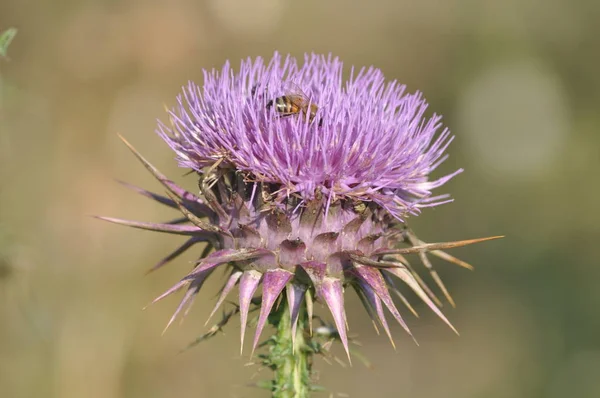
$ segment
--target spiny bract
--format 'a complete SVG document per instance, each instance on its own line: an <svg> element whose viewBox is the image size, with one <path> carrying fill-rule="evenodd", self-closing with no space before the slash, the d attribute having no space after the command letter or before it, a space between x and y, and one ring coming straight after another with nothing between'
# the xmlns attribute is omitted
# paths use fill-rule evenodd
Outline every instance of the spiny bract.
<svg viewBox="0 0 600 398"><path fill-rule="evenodd" d="M185 243L155 266L160 267L197 243L206 243L213 251L200 257L194 269L155 301L159 300L183 288L187 290L170 323L193 299L209 276L219 267L225 267L229 275L211 315L217 310L234 287L238 285L242 345L252 298L262 282L262 293L253 349L257 344L268 316L280 295L286 294L292 320L295 326L302 304L310 311L313 297L329 307L344 347L348 351L347 325L344 304L344 289L351 286L357 292L370 316L380 324L391 339L383 307L410 333L392 298L392 292L414 312L395 284L398 279L407 285L442 319L452 327L437 307L441 304L402 255L417 252L445 295L452 300L425 255L425 250L465 267L471 267L439 249L474 243L478 240L429 245L417 239L406 226L405 217L419 213L422 208L448 202L447 196L433 196L431 190L442 185L460 171L432 180L428 177L445 158L444 152L452 139L447 129L441 130L440 116L424 117L427 104L419 93L406 95L405 87L394 82L386 84L382 73L376 68L363 68L343 82L341 61L330 56L307 55L301 67L290 55L283 60L277 53L267 65L260 58L244 61L236 74L227 63L220 71L206 72L202 88L190 82L178 99L178 106L169 112L169 124L159 123L158 133L176 153L180 166L194 170L199 176L199 196L185 190L166 178L129 145L136 155L167 189L169 198L131 186L140 193L180 211L185 217L166 224L136 222L104 217L109 221L144 229L190 236ZM267 103L292 93L317 106L316 113L298 112L285 117Z"/></svg>

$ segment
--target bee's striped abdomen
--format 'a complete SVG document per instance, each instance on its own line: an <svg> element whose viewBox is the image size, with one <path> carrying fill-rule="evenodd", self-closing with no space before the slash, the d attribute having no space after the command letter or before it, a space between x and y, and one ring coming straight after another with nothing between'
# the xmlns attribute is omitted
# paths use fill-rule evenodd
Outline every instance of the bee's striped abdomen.
<svg viewBox="0 0 600 398"><path fill-rule="evenodd" d="M285 117L302 114L308 115L310 123L312 122L318 109L317 105L308 102L308 101L305 97L297 95L283 95L269 101L266 105L267 108L274 107L279 114L280 117ZM322 127L322 118L319 122L319 127Z"/></svg>

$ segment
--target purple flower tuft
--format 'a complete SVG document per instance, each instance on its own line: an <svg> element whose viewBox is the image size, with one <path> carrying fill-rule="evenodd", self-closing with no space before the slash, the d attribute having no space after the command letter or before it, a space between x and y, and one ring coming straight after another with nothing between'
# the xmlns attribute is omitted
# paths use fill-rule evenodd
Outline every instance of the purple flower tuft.
<svg viewBox="0 0 600 398"><path fill-rule="evenodd" d="M448 129L442 129L441 116L423 117L428 105L420 93L408 94L405 86L394 81L387 84L381 71L373 67L360 69L357 74L352 68L349 80L342 81L343 66L340 60L331 56L307 55L301 67L290 55L284 59L277 52L267 65L261 58L243 61L237 74L228 63L219 71L206 72L203 87L190 82L178 99L179 106L170 113L170 125L159 123L159 133L176 153L180 166L200 171L218 162L245 173L257 182L278 184L281 188L276 197L278 203L293 195L312 200L318 191L327 197L328 203L341 199L350 199L376 203L400 220L407 214L417 214L421 208L448 202L447 195L432 196L432 191L463 170L430 181L429 176L448 156L443 154L453 138ZM268 106L270 101L291 94L304 95L306 101L317 106L313 120L302 112L296 117L279 117L274 106Z"/></svg>

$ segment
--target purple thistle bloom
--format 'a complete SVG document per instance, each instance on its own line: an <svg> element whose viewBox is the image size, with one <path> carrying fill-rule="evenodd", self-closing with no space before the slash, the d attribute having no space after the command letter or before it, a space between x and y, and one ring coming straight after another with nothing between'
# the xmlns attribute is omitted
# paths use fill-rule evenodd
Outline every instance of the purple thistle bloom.
<svg viewBox="0 0 600 398"><path fill-rule="evenodd" d="M205 72L204 86L189 84L178 99L179 107L169 112L170 124L160 123L158 132L175 152L180 166L195 170L199 176L200 196L184 190L165 177L131 147L135 154L169 191L167 198L133 186L140 193L181 212L188 223L177 222L158 224L103 218L110 221L139 228L189 236L187 242L153 267L157 269L200 241L206 243L215 251L200 257L194 269L155 301L184 288L188 289L169 324L191 303L205 281L216 268L227 269L228 275L211 317L234 288L238 285L242 345L253 297L262 283L262 293L253 348L257 346L262 330L278 298L286 297L294 329L300 309L314 298L329 307L344 348L348 351L347 324L344 303L344 289L351 286L358 294L372 318L380 324L391 339L384 308L410 333L392 298L392 292L414 313L397 284L398 279L418 295L439 317L452 327L438 307L442 304L402 255L417 252L437 284L452 304L450 296L425 255L426 251L467 268L471 266L440 250L473 243L485 239L425 245L407 227L404 220L424 208L448 202L447 195L433 196L432 191L463 170L430 181L430 175L446 158L445 151L452 140L449 130L441 128L441 116L423 117L427 106L420 93L406 95L405 87L394 82L386 83L380 70L371 67L352 72L348 81L342 80L342 63L336 58L309 54L301 67L292 56L283 59L277 53L267 66L260 58L244 61L236 74L227 63L221 71Z"/></svg>
<svg viewBox="0 0 600 398"><path fill-rule="evenodd" d="M258 182L280 184L275 200L279 203L295 194L305 200L314 199L316 192L321 192L330 203L345 199L374 202L400 220L408 213L415 214L422 208L448 202L447 195L432 196L431 190L442 185L461 171L430 181L429 176L447 157L444 153L453 138L447 128L435 137L441 126L441 116L435 115L428 120L423 117L427 104L420 93L405 94L406 87L395 82L386 83L381 70L363 67L357 74L352 69L349 81L342 82L343 64L337 58L314 55L306 56L304 66L299 66L294 58L287 56L284 61L277 53L267 66L261 58L242 62L239 73L234 73L228 62L221 71L205 72L204 87L190 83L178 99L179 105L171 114L171 126L160 124L159 133L177 154L179 165L199 172L219 161L232 168L253 175ZM277 119L276 110L265 106L269 100L288 94L292 90L304 94L309 101L318 107L315 117L320 123L308 123L307 117Z"/></svg>

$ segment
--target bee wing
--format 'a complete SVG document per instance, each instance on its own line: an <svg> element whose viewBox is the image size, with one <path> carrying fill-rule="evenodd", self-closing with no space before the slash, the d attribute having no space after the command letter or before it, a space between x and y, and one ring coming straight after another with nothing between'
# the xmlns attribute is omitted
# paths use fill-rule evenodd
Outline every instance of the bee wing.
<svg viewBox="0 0 600 398"><path fill-rule="evenodd" d="M289 99L297 105L303 107L309 104L309 97L296 82L289 81L284 84L283 95L287 96Z"/></svg>
<svg viewBox="0 0 600 398"><path fill-rule="evenodd" d="M299 85L291 81L286 83L287 90L286 95L292 103L305 110L305 112L310 113L310 119L314 118L319 109L321 108L313 98L308 96L302 89ZM318 126L321 126L323 122L323 118L319 118Z"/></svg>
<svg viewBox="0 0 600 398"><path fill-rule="evenodd" d="M296 94L302 96L306 96L306 94L298 83L292 81L289 81L285 82L282 88L283 88L284 93L289 94Z"/></svg>
<svg viewBox="0 0 600 398"><path fill-rule="evenodd" d="M288 82L285 87L288 89L285 92L287 96L294 96L303 101L303 105L307 106L308 105L313 105L316 107L325 107L332 101L330 100L321 106L318 106L317 102L314 96L310 96L297 84L293 82Z"/></svg>

